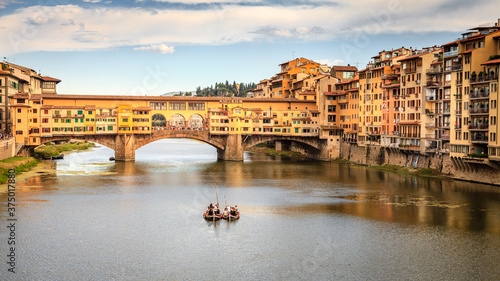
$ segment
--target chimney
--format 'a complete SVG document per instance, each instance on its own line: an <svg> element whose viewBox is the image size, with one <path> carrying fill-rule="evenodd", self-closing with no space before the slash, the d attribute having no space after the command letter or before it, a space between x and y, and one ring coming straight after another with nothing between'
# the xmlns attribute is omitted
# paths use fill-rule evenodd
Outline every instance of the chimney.
<svg viewBox="0 0 500 281"><path fill-rule="evenodd" d="M496 26L500 26L500 18L498 18L498 22L497 22Z"/></svg>

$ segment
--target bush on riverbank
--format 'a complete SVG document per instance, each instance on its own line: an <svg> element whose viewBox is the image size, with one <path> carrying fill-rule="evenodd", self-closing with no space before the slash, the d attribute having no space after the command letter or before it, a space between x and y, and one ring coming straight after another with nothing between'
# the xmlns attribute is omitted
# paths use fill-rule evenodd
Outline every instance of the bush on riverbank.
<svg viewBox="0 0 500 281"><path fill-rule="evenodd" d="M38 157L45 158L49 158L53 156L57 156L61 154L62 152L66 151L81 150L85 150L89 148L94 146L96 144L89 142L85 142L81 141L83 142L72 143L68 143L57 145L47 144L37 147L34 152Z"/></svg>
<svg viewBox="0 0 500 281"><path fill-rule="evenodd" d="M7 172L11 169L15 169L15 173L18 174L29 171L36 166L39 162L38 160L32 157L24 157L16 156L14 157L8 158L0 161L0 184L7 183L9 172Z"/></svg>

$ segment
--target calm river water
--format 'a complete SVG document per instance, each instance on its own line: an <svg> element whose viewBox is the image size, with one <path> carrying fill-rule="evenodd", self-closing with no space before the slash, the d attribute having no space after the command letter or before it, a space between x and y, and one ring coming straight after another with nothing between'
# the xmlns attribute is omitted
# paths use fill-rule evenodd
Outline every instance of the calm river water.
<svg viewBox="0 0 500 281"><path fill-rule="evenodd" d="M341 164L280 159L247 153L244 163L217 162L215 149L205 144L183 139L157 141L138 150L135 163L115 163L107 160L115 152L105 147L67 155L64 160L56 162L56 174L39 176L18 184L16 217L16 275L7 272L7 194L1 194L0 229L1 280L211 280L215 279L236 280L500 280L500 188L479 184L405 176ZM206 222L201 216L207 205L215 202L214 177L220 203L237 204L242 214L241 220L234 222Z"/></svg>

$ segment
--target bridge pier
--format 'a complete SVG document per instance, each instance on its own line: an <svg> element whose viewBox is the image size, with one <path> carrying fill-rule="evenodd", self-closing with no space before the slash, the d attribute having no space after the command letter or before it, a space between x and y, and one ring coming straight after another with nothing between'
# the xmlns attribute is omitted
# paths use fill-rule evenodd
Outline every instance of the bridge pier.
<svg viewBox="0 0 500 281"><path fill-rule="evenodd" d="M115 147L115 161L135 161L135 142L136 142L134 134L119 134L116 136Z"/></svg>
<svg viewBox="0 0 500 281"><path fill-rule="evenodd" d="M243 161L244 157L244 152L243 148L241 144L242 142L242 138L240 134L231 134L226 137L228 138L227 139L226 144L224 149L217 148L217 156L218 160L231 161Z"/></svg>

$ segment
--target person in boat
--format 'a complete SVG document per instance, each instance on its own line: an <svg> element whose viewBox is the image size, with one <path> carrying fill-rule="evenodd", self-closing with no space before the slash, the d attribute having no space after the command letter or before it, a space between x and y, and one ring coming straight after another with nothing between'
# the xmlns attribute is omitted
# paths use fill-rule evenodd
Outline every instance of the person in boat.
<svg viewBox="0 0 500 281"><path fill-rule="evenodd" d="M229 213L233 216L236 216L235 207L231 207L231 212Z"/></svg>
<svg viewBox="0 0 500 281"><path fill-rule="evenodd" d="M207 211L208 215L212 215L213 213L213 206L211 203L208 207L208 213Z"/></svg>
<svg viewBox="0 0 500 281"><path fill-rule="evenodd" d="M225 209L224 207L223 215L225 218L228 214L228 208L227 205Z"/></svg>
<svg viewBox="0 0 500 281"><path fill-rule="evenodd" d="M238 207L236 204L234 208L235 210L235 214L239 213Z"/></svg>
<svg viewBox="0 0 500 281"><path fill-rule="evenodd" d="M215 210L214 210L216 215L220 215L220 211L219 206L217 203L215 206Z"/></svg>

